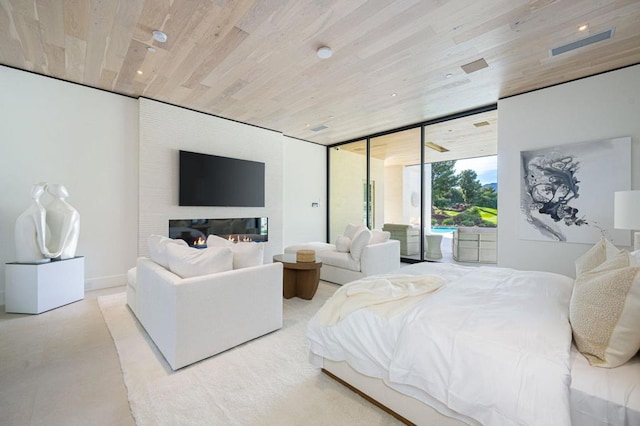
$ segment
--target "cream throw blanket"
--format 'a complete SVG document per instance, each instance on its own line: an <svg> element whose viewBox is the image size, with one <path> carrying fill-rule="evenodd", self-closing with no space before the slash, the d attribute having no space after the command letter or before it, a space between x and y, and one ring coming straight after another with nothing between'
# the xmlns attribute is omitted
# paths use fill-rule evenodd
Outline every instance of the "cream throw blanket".
<svg viewBox="0 0 640 426"><path fill-rule="evenodd" d="M319 324L327 326L334 325L350 314L360 309L370 307L379 315L389 317L397 314L416 304L427 294L435 292L445 284L445 280L441 277L428 275L419 276L407 275L380 275L354 281L343 286L328 300L318 312L316 317Z"/></svg>

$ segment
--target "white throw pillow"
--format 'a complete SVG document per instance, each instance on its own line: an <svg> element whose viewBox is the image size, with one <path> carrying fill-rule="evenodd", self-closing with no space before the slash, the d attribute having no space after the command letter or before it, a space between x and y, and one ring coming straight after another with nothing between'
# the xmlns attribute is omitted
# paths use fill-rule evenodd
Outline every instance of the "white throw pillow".
<svg viewBox="0 0 640 426"><path fill-rule="evenodd" d="M364 247L370 243L371 237L371 231L365 227L352 239L350 249L350 254L353 259L359 261L361 257Z"/></svg>
<svg viewBox="0 0 640 426"><path fill-rule="evenodd" d="M233 252L233 269L238 269L256 266L263 264L264 250L264 244L252 242L239 242L237 243L232 243L231 249Z"/></svg>
<svg viewBox="0 0 640 426"><path fill-rule="evenodd" d="M344 234L344 236L348 237L349 239L353 241L357 233L361 231L362 229L366 229L366 226L362 224L348 224L345 229Z"/></svg>
<svg viewBox="0 0 640 426"><path fill-rule="evenodd" d="M570 305L570 319L577 348L588 360L591 365L612 368L622 365L635 355L640 348L640 291L640 266L633 266L629 254L626 250L618 250L606 240L600 242L576 261L576 267L579 272L575 282Z"/></svg>
<svg viewBox="0 0 640 426"><path fill-rule="evenodd" d="M341 235L339 235L336 239L335 245L336 247L337 252L345 253L349 253L351 244L351 239L345 236Z"/></svg>
<svg viewBox="0 0 640 426"><path fill-rule="evenodd" d="M166 251L169 264L169 270L182 278L186 278L205 275L232 270L233 264L233 253L231 249L227 247L208 247L203 249L199 249L172 244L167 247Z"/></svg>
<svg viewBox="0 0 640 426"><path fill-rule="evenodd" d="M376 244L386 242L390 239L390 232L388 231L372 230L372 235L371 240L369 244Z"/></svg>
<svg viewBox="0 0 640 426"><path fill-rule="evenodd" d="M207 247L231 247L235 244L233 242L227 239L220 237L216 235L209 235L206 241Z"/></svg>
<svg viewBox="0 0 640 426"><path fill-rule="evenodd" d="M156 263L167 269L169 269L166 250L168 245L177 245L185 247L189 246L183 239L173 239L163 236L154 234L154 235L149 236L148 241L149 257Z"/></svg>

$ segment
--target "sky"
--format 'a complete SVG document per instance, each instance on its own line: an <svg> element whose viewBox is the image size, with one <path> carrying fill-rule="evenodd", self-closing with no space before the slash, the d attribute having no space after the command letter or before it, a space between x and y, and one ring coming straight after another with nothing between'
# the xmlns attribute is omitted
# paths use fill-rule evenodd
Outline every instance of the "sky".
<svg viewBox="0 0 640 426"><path fill-rule="evenodd" d="M482 185L490 183L497 183L497 156L488 156L486 157L475 158L469 159L457 160L455 166L456 175L458 174L463 170L470 169L475 171L478 175L478 179Z"/></svg>

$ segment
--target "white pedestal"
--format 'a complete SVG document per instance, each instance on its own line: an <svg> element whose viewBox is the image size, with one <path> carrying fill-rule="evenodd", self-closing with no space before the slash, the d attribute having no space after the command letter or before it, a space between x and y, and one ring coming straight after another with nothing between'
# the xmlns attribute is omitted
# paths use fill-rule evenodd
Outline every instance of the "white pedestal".
<svg viewBox="0 0 640 426"><path fill-rule="evenodd" d="M6 290L5 295L5 311L9 313L18 313L37 314L80 300L84 298L84 257L73 257L75 258L39 264L32 264L10 263L6 264L5 275Z"/></svg>

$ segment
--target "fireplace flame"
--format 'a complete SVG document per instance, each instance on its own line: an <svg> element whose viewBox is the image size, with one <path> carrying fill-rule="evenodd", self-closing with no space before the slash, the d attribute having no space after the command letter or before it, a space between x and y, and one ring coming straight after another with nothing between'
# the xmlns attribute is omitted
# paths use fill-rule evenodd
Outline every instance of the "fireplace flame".
<svg viewBox="0 0 640 426"><path fill-rule="evenodd" d="M253 242L253 239L250 237L246 235L229 235L228 238L228 240L235 243L240 242Z"/></svg>
<svg viewBox="0 0 640 426"><path fill-rule="evenodd" d="M206 244L206 240L201 236L199 236L194 242L194 246L199 246L204 245Z"/></svg>

